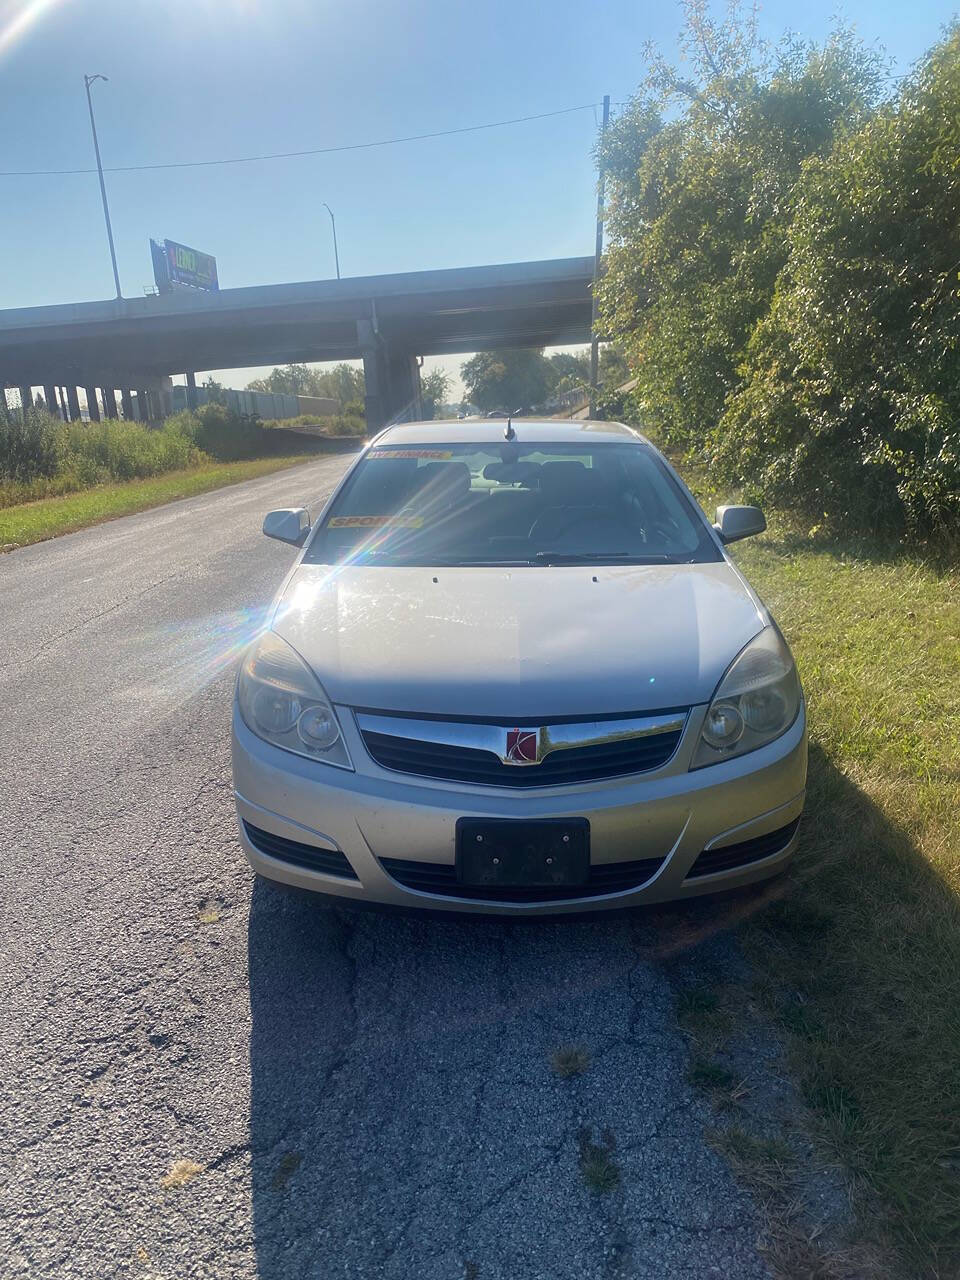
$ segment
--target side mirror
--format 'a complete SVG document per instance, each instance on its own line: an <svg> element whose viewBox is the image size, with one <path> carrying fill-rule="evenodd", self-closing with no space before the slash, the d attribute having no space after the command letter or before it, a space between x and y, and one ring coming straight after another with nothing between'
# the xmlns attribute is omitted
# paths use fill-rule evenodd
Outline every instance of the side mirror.
<svg viewBox="0 0 960 1280"><path fill-rule="evenodd" d="M763 512L755 506L727 505L716 508L716 521L714 528L725 544L764 532L767 526Z"/></svg>
<svg viewBox="0 0 960 1280"><path fill-rule="evenodd" d="M295 509L281 509L270 511L263 520L262 532L267 536L299 547L303 545L310 530L310 519L308 511L302 507Z"/></svg>

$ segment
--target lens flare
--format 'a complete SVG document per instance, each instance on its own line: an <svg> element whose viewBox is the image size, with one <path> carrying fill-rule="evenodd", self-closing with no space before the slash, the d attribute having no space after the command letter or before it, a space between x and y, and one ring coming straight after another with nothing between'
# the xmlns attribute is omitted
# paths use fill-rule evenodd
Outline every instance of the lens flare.
<svg viewBox="0 0 960 1280"><path fill-rule="evenodd" d="M8 4L0 8L0 57L10 50L20 37L24 36L34 24L42 18L46 13L64 0L26 0L28 2Z"/></svg>

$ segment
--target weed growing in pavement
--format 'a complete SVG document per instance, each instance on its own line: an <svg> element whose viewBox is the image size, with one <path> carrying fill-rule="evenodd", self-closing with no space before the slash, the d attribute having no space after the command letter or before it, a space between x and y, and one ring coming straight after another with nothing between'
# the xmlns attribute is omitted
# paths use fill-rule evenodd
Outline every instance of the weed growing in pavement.
<svg viewBox="0 0 960 1280"><path fill-rule="evenodd" d="M169 1170L161 1179L161 1185L166 1189L179 1189L205 1170L205 1166L190 1159L180 1159L175 1161Z"/></svg>
<svg viewBox="0 0 960 1280"><path fill-rule="evenodd" d="M284 1191L290 1179L299 1168L302 1162L302 1156L300 1152L292 1150L285 1153L273 1174L272 1185L274 1190L280 1192Z"/></svg>
<svg viewBox="0 0 960 1280"><path fill-rule="evenodd" d="M596 1193L609 1193L619 1185L621 1176L619 1167L614 1160L616 1145L615 1137L610 1129L605 1129L600 1137L599 1143L593 1141L592 1130L588 1127L582 1127L578 1135L580 1169L583 1180L588 1189Z"/></svg>
<svg viewBox="0 0 960 1280"><path fill-rule="evenodd" d="M581 1075L590 1067L590 1055L588 1049L582 1045L567 1045L555 1049L551 1056L551 1067L555 1074L561 1078L566 1079Z"/></svg>
<svg viewBox="0 0 960 1280"><path fill-rule="evenodd" d="M677 1020L688 1039L706 1053L715 1053L727 1039L733 1024L733 1004L739 996L734 987L715 985L699 985L684 989L677 996L675 1005Z"/></svg>

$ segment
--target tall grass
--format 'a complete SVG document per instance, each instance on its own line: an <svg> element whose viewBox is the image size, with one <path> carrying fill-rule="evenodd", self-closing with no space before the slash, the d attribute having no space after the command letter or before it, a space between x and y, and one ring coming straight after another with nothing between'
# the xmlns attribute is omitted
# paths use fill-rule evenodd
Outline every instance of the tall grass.
<svg viewBox="0 0 960 1280"><path fill-rule="evenodd" d="M93 488L14 506L0 507L0 551L21 547L124 515L258 477L307 460L303 455L223 463L214 463L137 480L100 485Z"/></svg>
<svg viewBox="0 0 960 1280"><path fill-rule="evenodd" d="M311 414L301 414L289 419L275 419L263 420L263 427L269 429L286 429L307 426L316 428L319 433L332 436L363 436L367 430L363 414L347 413L342 414L323 416Z"/></svg>
<svg viewBox="0 0 960 1280"><path fill-rule="evenodd" d="M797 659L807 696L811 745L808 797L793 874L741 933L758 975L754 992L778 1021L792 1065L827 1152L847 1169L869 1234L889 1243L898 1262L893 1274L932 1280L960 1277L960 631L960 566L939 547L929 556L891 548L887 540L834 540L805 531L788 513L771 511L767 535L737 545L734 555L777 616ZM708 511L734 494L718 491L711 476L684 465L682 469Z"/></svg>
<svg viewBox="0 0 960 1280"><path fill-rule="evenodd" d="M55 475L60 468L62 459L56 420L44 412L30 408L24 415L0 413L0 481L27 483L36 479Z"/></svg>
<svg viewBox="0 0 960 1280"><path fill-rule="evenodd" d="M291 448L289 434L267 429L256 420L240 416L217 404L207 404L195 411L185 411L168 418L159 430L124 420L110 420L100 423L65 423L41 410L29 409L25 415L0 416L0 508L113 483L149 478L166 473L211 464L310 452L310 437L297 437L295 450Z"/></svg>

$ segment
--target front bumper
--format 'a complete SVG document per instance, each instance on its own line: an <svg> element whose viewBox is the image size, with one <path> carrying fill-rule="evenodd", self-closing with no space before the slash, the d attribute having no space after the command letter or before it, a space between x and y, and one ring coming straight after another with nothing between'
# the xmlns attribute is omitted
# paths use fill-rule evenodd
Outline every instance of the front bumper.
<svg viewBox="0 0 960 1280"><path fill-rule="evenodd" d="M748 885L780 872L794 851L795 830L771 853L725 870L690 875L701 852L743 843L793 826L802 811L806 779L807 741L804 707L791 728L774 743L736 759L689 772L689 763L707 708L693 707L677 752L663 768L640 775L594 782L517 791L495 787L436 781L385 770L368 757L351 711L336 708L356 772L319 764L272 746L251 733L233 707L234 782L242 848L253 869L267 878L346 899L406 908L515 916L578 913L668 901ZM455 861L455 821L464 816L496 818L586 817L590 822L593 865L653 858L664 859L653 876L638 887L614 893L556 900L511 902L447 896L406 887L386 871L380 859L401 859L450 867ZM355 879L318 871L266 853L249 839L245 826L318 850L344 854Z"/></svg>

